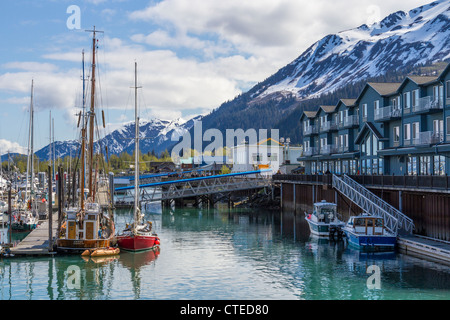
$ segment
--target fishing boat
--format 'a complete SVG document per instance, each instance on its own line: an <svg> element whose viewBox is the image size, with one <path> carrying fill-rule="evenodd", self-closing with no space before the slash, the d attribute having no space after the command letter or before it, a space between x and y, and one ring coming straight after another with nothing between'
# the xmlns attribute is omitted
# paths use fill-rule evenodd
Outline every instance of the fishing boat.
<svg viewBox="0 0 450 320"><path fill-rule="evenodd" d="M342 236L342 229L346 223L338 219L337 206L335 203L331 203L324 200L320 202L314 203L313 208L313 212L309 214L305 212L305 219L308 223L310 230L311 234L321 237L334 237L334 235L338 236L338 237Z"/></svg>
<svg viewBox="0 0 450 320"><path fill-rule="evenodd" d="M137 107L137 63L135 63L135 158L134 201L134 222L131 224L116 237L119 248L130 251L136 251L147 250L159 246L160 240L157 235L153 232L151 220L146 223L143 223L144 216L141 212L139 206L139 127L139 121Z"/></svg>
<svg viewBox="0 0 450 320"><path fill-rule="evenodd" d="M384 223L384 219L380 216L371 216L366 213L359 216L351 216L343 229L349 244L350 245L359 249L370 251L394 250L396 243L396 235L386 229Z"/></svg>
<svg viewBox="0 0 450 320"><path fill-rule="evenodd" d="M95 61L97 44L96 41L96 31L94 27L93 34L93 52L92 56L91 89L91 102L89 115L85 113L84 76L84 51L83 54L83 111L80 115L79 120L82 120L81 137L80 181L81 189L79 196L79 204L66 209L64 213L65 218L62 222L58 237L56 241L57 251L71 253L81 253L87 250L105 249L111 247L114 237L115 232L113 219L108 215L102 211L100 204L96 200L96 189L94 181L99 181L93 176L98 174L97 170L94 170L94 158L93 153L95 112ZM88 148L89 156L88 158L85 151L87 136L86 130L88 122L90 131ZM88 174L88 182L87 195L84 191L85 181L85 174ZM87 171L84 163L87 162Z"/></svg>
<svg viewBox="0 0 450 320"><path fill-rule="evenodd" d="M11 230L14 232L25 232L34 230L37 227L38 223L38 218L34 211L28 210L17 210L12 212L13 215L11 221Z"/></svg>

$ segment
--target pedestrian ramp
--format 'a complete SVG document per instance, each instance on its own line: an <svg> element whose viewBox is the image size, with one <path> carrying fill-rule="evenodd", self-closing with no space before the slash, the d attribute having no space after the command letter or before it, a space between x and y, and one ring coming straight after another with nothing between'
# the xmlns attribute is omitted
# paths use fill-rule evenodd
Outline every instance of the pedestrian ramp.
<svg viewBox="0 0 450 320"><path fill-rule="evenodd" d="M413 220L408 217L397 209L370 191L369 190L346 175L338 176L333 173L332 185L335 189L361 208L364 212L370 215L374 215L383 217L385 224L385 226L388 230L396 235L401 234L411 234L414 229L414 225Z"/></svg>

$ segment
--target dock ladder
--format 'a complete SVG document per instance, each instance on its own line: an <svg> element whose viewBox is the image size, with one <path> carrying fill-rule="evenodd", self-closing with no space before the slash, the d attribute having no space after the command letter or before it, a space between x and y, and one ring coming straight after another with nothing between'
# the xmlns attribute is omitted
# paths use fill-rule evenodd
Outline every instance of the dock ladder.
<svg viewBox="0 0 450 320"><path fill-rule="evenodd" d="M397 236L398 233L407 234L412 234L414 227L414 225L412 220L397 209L371 192L367 189L346 175L339 177L333 174L332 184L334 188L370 215L377 215L384 218L386 228Z"/></svg>

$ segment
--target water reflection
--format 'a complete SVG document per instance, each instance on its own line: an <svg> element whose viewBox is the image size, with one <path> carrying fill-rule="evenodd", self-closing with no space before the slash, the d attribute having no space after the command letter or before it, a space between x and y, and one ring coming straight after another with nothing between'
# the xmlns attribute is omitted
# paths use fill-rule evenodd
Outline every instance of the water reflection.
<svg viewBox="0 0 450 320"><path fill-rule="evenodd" d="M161 239L161 251L146 251L138 253L122 252L116 256L94 258L68 255L64 256L2 259L0 263L0 299L34 299L64 300L93 299L190 299L194 300L215 299L234 299L239 300L258 299L450 299L450 272L448 267L395 252L381 253L366 253L350 248L342 241L332 241L310 236L306 221L295 219L295 228L287 223L277 212L267 212L260 210L223 210L187 208L177 209L162 209L156 206L144 211L146 219L151 220ZM367 285L367 268L374 265L380 268L381 275L381 290L369 289ZM116 210L115 217L117 228L121 228L131 221L131 210Z"/></svg>

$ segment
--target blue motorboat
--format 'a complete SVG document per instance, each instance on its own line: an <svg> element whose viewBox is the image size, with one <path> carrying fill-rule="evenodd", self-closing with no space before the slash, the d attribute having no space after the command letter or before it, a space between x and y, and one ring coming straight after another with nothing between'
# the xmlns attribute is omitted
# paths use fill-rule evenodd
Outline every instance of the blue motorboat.
<svg viewBox="0 0 450 320"><path fill-rule="evenodd" d="M351 216L343 229L349 245L366 251L371 251L394 250L395 248L397 238L395 234L387 230L384 224L384 219L380 216L373 216L366 214L358 216Z"/></svg>

